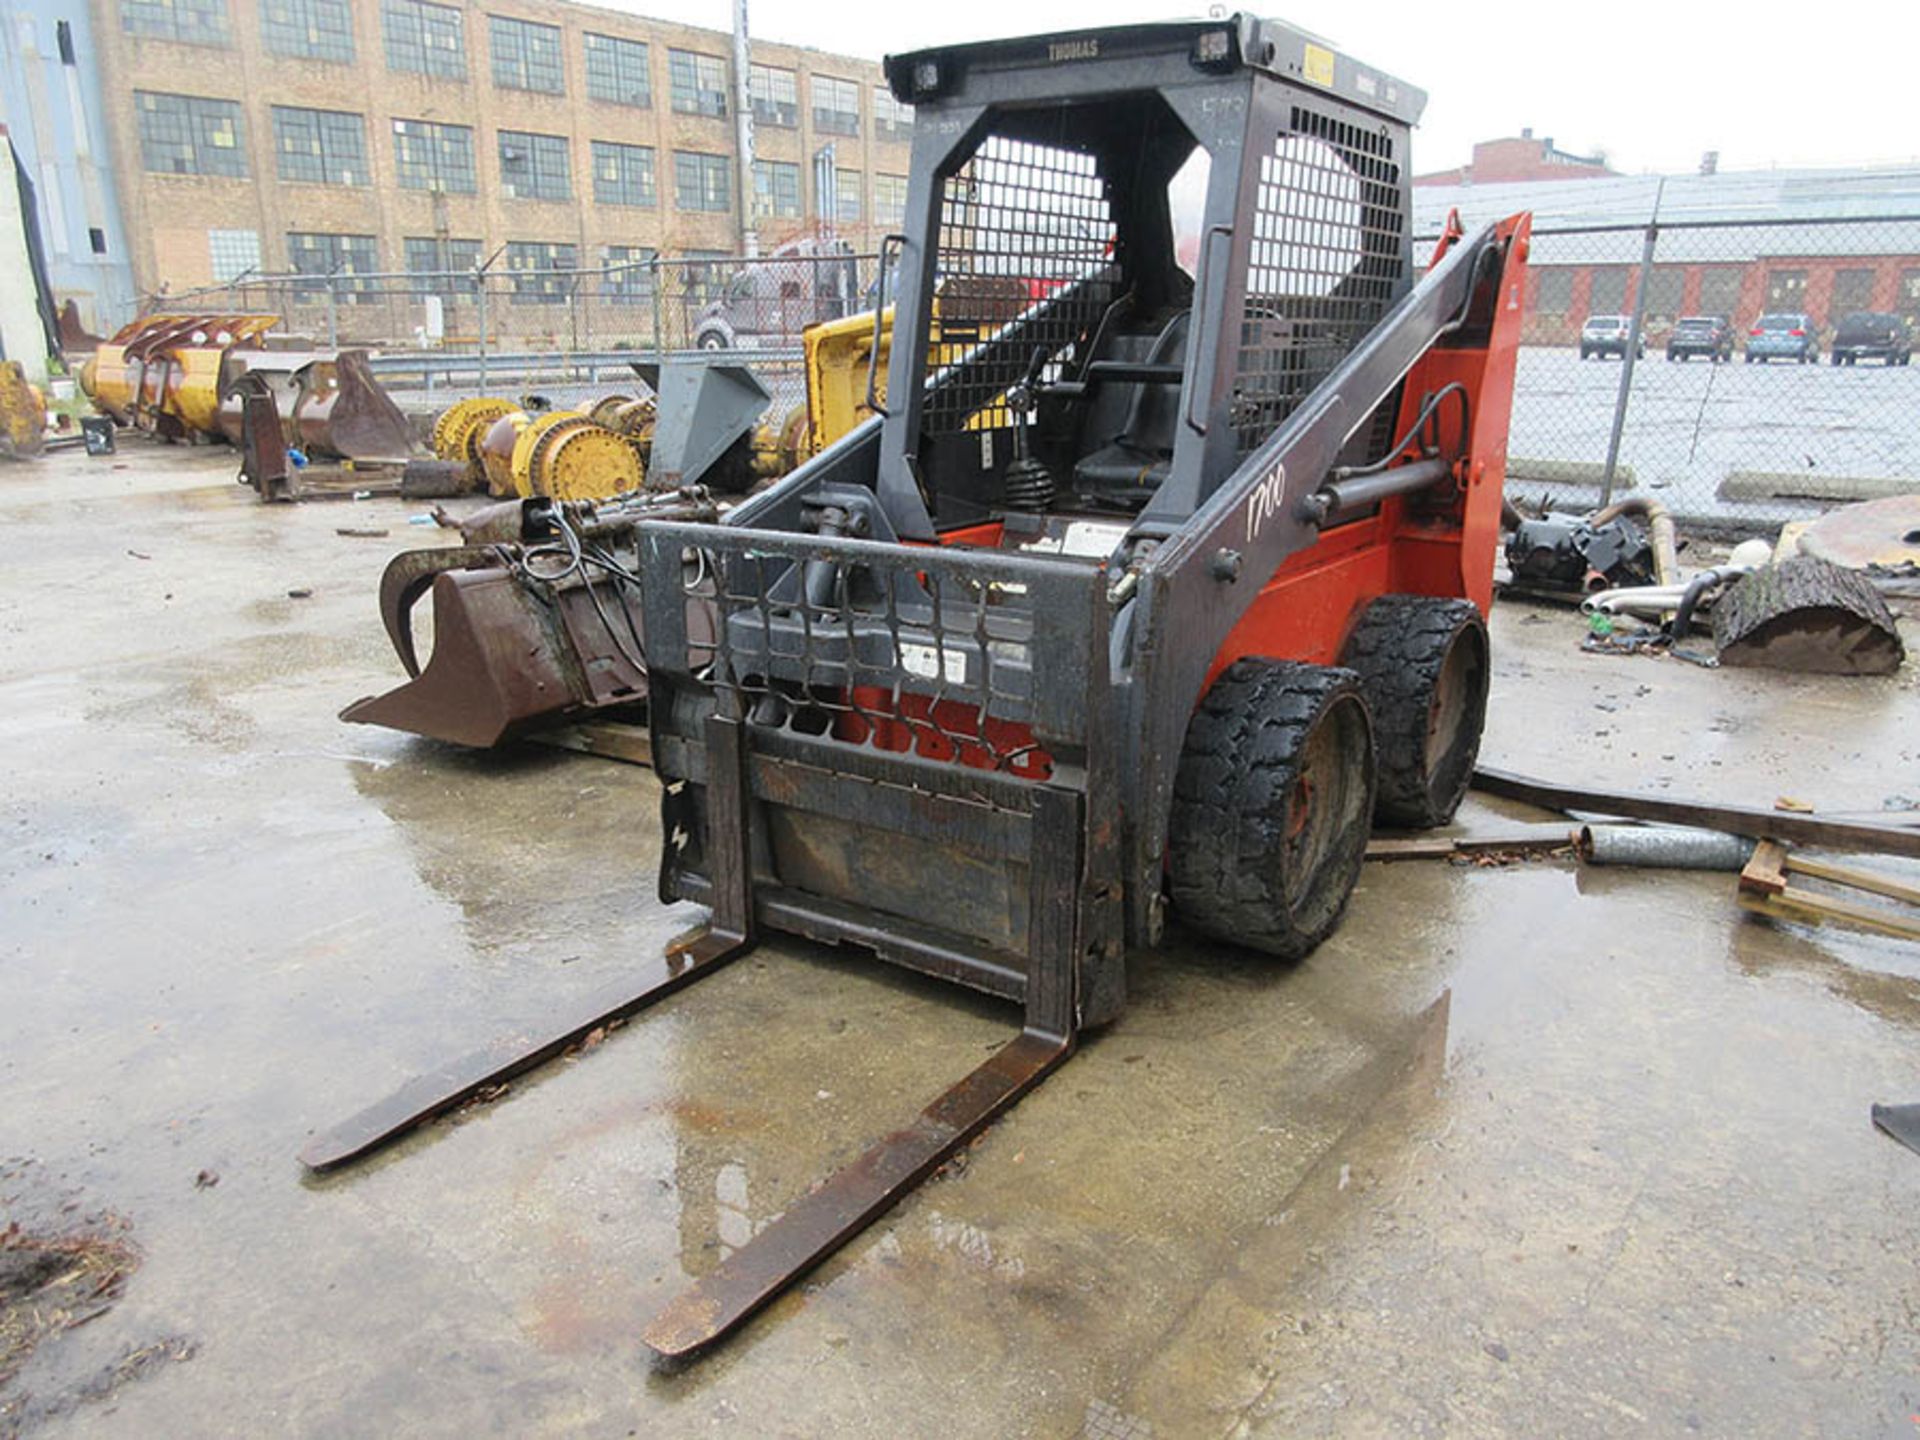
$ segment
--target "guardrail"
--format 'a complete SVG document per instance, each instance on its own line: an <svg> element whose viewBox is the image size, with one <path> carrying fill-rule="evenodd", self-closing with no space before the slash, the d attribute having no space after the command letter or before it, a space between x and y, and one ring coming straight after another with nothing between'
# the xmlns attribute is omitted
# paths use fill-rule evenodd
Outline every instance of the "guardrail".
<svg viewBox="0 0 1920 1440"><path fill-rule="evenodd" d="M389 389L424 389L430 396L438 390L483 390L493 386L522 385L536 381L552 384L593 385L633 375L633 366L673 362L746 364L755 368L782 368L798 365L805 354L800 346L771 348L644 350L626 348L592 351L524 351L512 352L376 351L369 360L373 371Z"/></svg>

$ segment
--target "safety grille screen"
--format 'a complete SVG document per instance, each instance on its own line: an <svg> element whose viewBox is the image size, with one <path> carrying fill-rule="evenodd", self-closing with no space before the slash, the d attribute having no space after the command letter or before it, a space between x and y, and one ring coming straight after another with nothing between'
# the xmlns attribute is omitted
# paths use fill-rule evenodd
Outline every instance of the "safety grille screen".
<svg viewBox="0 0 1920 1440"><path fill-rule="evenodd" d="M992 134L945 184L941 196L937 290L938 342L932 349L934 371L956 364L983 341L1024 316L1020 342L976 363L928 397L923 424L929 435L1009 426L1003 395L1025 373L1037 347L1048 354L1047 379L1057 376L1062 358L1088 333L1114 297L1112 250L1115 228L1104 185L1091 154Z"/></svg>
<svg viewBox="0 0 1920 1440"><path fill-rule="evenodd" d="M1288 130L1277 137L1271 153L1262 157L1231 414L1239 454L1256 449L1378 322L1407 286L1407 270L1403 188L1391 137L1294 106Z"/></svg>
<svg viewBox="0 0 1920 1440"><path fill-rule="evenodd" d="M752 723L805 736L997 772L1022 780L1046 780L1058 745L1074 749L1085 720L1087 661L1103 576L1091 566L1048 564L1028 558L915 546L903 558L883 557L875 545L744 531L689 548L680 591L689 621L687 668L732 701Z"/></svg>

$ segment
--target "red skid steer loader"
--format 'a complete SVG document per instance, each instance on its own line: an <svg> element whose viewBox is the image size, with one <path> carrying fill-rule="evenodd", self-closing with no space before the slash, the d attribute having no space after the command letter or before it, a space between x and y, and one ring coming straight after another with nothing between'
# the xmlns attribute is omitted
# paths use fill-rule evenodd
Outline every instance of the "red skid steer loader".
<svg viewBox="0 0 1920 1440"><path fill-rule="evenodd" d="M1305 954L1340 922L1375 817L1402 827L1445 822L1464 793L1479 741L1489 677L1486 629L1528 236L1525 215L1468 235L1452 222L1418 274L1410 229L1408 137L1424 95L1282 24L1241 16L964 45L889 58L888 82L917 113L904 230L883 246L896 314L888 374L867 376L874 419L717 523L643 520L622 593L645 649L652 749L663 792L660 898L708 906L711 921L617 987L422 1079L313 1142L303 1157L315 1170L339 1165L741 955L768 929L848 946L1018 1005L1024 1024L1008 1045L719 1263L652 1321L644 1338L662 1356L684 1356L721 1337L890 1206L1124 1008L1127 951L1157 945L1170 907L1191 930L1287 959ZM1199 213L1190 247L1174 217L1188 204Z"/></svg>

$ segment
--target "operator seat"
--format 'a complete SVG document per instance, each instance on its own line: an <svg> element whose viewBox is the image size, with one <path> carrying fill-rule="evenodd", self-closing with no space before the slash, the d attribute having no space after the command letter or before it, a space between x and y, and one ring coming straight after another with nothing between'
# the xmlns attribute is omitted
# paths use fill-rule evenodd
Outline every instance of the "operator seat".
<svg viewBox="0 0 1920 1440"><path fill-rule="evenodd" d="M1180 384L1149 381L1122 381L1101 383L1090 399L1081 429L1083 457L1074 467L1074 489L1106 505L1132 510L1142 507L1168 475L1174 449L1183 390ZM1158 330L1115 335L1100 359L1129 363L1184 367L1192 310L1184 309L1175 312Z"/></svg>

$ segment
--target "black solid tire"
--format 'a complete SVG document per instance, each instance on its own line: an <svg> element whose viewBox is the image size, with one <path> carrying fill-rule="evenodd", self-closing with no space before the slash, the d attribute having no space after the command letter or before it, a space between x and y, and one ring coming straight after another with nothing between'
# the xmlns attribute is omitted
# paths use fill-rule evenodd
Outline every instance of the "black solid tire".
<svg viewBox="0 0 1920 1440"><path fill-rule="evenodd" d="M1486 627L1476 607L1467 600L1390 594L1370 604L1346 642L1341 662L1360 675L1374 719L1379 764L1375 820L1386 827L1427 829L1450 821L1467 789L1481 742L1490 678L1490 653Z"/></svg>
<svg viewBox="0 0 1920 1440"><path fill-rule="evenodd" d="M1243 657L1218 677L1191 719L1178 766L1169 829L1170 890L1174 906L1186 923L1215 938L1291 959L1306 955L1338 925L1364 860L1374 798L1375 750L1365 697L1357 676L1345 669Z"/></svg>

